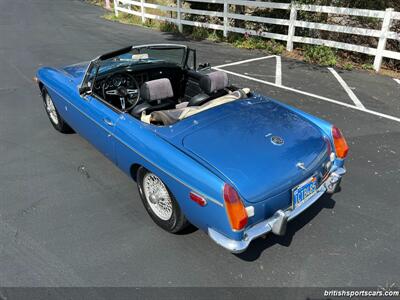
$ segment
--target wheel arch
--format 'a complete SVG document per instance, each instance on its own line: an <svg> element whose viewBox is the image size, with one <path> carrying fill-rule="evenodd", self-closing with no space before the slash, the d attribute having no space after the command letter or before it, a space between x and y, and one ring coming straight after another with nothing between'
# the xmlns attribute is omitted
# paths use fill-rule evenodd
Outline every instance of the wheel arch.
<svg viewBox="0 0 400 300"><path fill-rule="evenodd" d="M37 82L40 94L41 98L42 96L43 102L45 99L44 100L45 92L47 92L47 90L43 82L39 80L37 81L39 82Z"/></svg>
<svg viewBox="0 0 400 300"><path fill-rule="evenodd" d="M130 175L132 179L136 182L137 182L137 176L138 170L143 166L137 163L135 163L131 165L130 170Z"/></svg>
<svg viewBox="0 0 400 300"><path fill-rule="evenodd" d="M40 81L38 81L38 86L41 93L42 93L42 92L44 88L44 84Z"/></svg>

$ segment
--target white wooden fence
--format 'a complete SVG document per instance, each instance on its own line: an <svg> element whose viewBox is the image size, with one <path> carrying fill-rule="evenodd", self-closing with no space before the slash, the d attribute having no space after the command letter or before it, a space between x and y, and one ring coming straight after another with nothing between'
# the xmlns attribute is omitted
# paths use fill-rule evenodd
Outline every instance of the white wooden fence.
<svg viewBox="0 0 400 300"><path fill-rule="evenodd" d="M182 31L182 25L201 27L223 31L225 38L229 32L243 33L279 40L287 41L287 51L293 51L293 42L320 45L324 45L335 48L362 53L375 56L374 63L374 69L379 72L383 57L400 60L400 49L393 51L386 50L386 45L387 39L392 39L400 41L400 33L391 31L390 30L392 20L400 20L400 12L396 12L389 8L385 11L347 8L340 7L294 4L256 1L236 0L190 0L190 2L212 3L221 5L221 10L217 11L190 9L186 8L182 5L185 0L176 0L176 5L172 6L168 6L151 3L146 3L145 0L114 0L114 6L116 17L121 12L135 15L141 17L143 24L147 19L152 19L169 22L176 24L179 30ZM378 18L383 20L382 25L380 30L319 23L302 21L297 20L297 11L317 12L322 13ZM379 38L378 46L375 48L328 40L299 36L295 35L295 27L300 27L305 28L373 37ZM230 5L240 5L253 8L266 8L273 9L290 10L290 19L285 19L271 18L234 13L230 11ZM230 19L242 20L247 21L288 26L288 35L269 32L263 32L230 26ZM217 17L221 19L220 24L198 22L185 19L185 14L191 14ZM146 12L146 8L154 9L158 11L169 12L170 16L158 14L151 14Z"/></svg>

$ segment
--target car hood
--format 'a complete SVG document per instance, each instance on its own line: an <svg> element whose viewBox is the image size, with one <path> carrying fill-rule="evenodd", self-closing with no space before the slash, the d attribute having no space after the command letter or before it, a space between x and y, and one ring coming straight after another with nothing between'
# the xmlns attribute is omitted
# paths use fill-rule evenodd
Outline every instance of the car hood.
<svg viewBox="0 0 400 300"><path fill-rule="evenodd" d="M328 149L327 142L319 128L297 114L273 101L247 102L243 100L232 104L224 116L202 126L198 126L182 137L181 146L191 155L217 171L233 184L244 199L250 202L256 202L264 200L292 187L317 171L328 156ZM301 169L295 165L302 162L307 170Z"/></svg>

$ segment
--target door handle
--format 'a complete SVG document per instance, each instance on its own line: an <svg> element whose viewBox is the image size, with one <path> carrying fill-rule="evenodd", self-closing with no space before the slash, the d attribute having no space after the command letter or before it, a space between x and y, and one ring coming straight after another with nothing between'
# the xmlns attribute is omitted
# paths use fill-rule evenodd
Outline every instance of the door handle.
<svg viewBox="0 0 400 300"><path fill-rule="evenodd" d="M115 123L114 123L110 120L108 118L104 118L103 120L105 124L106 123L108 126L113 126L111 127L115 126Z"/></svg>

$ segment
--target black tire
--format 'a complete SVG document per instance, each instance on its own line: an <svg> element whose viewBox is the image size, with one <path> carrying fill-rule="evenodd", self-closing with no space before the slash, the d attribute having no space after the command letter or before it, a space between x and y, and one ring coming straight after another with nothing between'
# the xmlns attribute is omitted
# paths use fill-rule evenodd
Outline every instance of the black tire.
<svg viewBox="0 0 400 300"><path fill-rule="evenodd" d="M74 131L65 121L60 115L57 110L51 98L51 97L45 88L43 88L42 91L43 102L44 104L45 110L52 125L56 130L62 133L73 133ZM50 106L48 103L50 100Z"/></svg>
<svg viewBox="0 0 400 300"><path fill-rule="evenodd" d="M150 172L146 169L144 167L140 167L137 173L137 184L139 193L142 201L148 213L155 223L162 228L167 231L171 233L177 233L181 231L187 227L189 223L184 215L181 210L176 200L166 185L154 174ZM169 219L161 218L151 206L150 202L147 198L144 188L144 181L147 176L156 177L162 184L166 189L167 194L168 192L170 202L172 206L172 210L171 215ZM159 200L155 201L159 203ZM155 205L160 205L156 204L152 203Z"/></svg>

